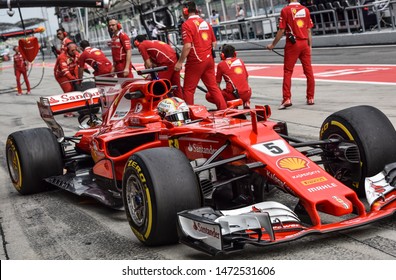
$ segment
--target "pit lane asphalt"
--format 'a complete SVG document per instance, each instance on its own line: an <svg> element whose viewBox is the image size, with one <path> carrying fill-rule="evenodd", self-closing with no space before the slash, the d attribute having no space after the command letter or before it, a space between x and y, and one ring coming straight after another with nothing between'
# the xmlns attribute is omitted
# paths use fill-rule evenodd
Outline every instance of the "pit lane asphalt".
<svg viewBox="0 0 396 280"><path fill-rule="evenodd" d="M52 69L45 68L44 79L38 87L32 90L33 94L29 96L15 96L15 92L0 94L0 157L1 161L0 176L0 231L2 242L0 249L0 259L24 260L39 259L80 259L210 259L210 257L183 245L167 246L155 248L144 247L132 234L123 211L113 211L89 199L81 198L62 190L55 190L50 192L27 196L22 196L17 193L10 182L5 161L5 143L8 135L14 131L45 126L38 113L36 102L40 96L59 94L61 89L54 79ZM253 79L249 80L253 90L252 104L269 104L272 109L272 119L287 121L290 135L307 139L317 139L321 123L332 112L359 104L370 104L382 110L396 127L395 94L395 85L377 85L361 83L316 82L316 103L313 107L305 105L305 81L293 80L293 108L281 111L277 110L281 97L281 79ZM396 216L352 230L317 236L309 236L289 243L263 248L247 246L246 250L222 257L226 259L276 259L280 260L319 259L370 259L396 259ZM365 61L359 60L364 64L395 64L396 49L385 46L374 48L313 49L313 63L356 63L356 57L360 56ZM239 52L238 54L248 62L263 63L280 63L283 61L269 51ZM0 91L15 86L13 71L9 68L0 72ZM64 119L61 115L58 119L68 136L77 130L77 118ZM43 71L38 67L31 72L30 79L32 87L38 82ZM196 102L212 107L204 98L204 94L196 91ZM137 55L133 55L133 62L141 62Z"/></svg>

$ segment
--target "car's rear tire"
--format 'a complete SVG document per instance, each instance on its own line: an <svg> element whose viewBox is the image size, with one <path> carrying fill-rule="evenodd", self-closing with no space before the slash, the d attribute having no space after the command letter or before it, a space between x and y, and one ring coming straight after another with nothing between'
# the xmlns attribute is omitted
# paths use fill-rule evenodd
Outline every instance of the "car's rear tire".
<svg viewBox="0 0 396 280"><path fill-rule="evenodd" d="M47 128L35 128L14 132L8 136L6 146L6 156L9 175L16 190L23 195L41 192L47 190L49 185L43 179L53 176L61 175L63 171L63 162L61 146L52 132Z"/></svg>
<svg viewBox="0 0 396 280"><path fill-rule="evenodd" d="M177 213L184 210L197 208L201 206L201 195L197 179L190 163L182 152L174 148L156 148L141 151L131 156L126 164L123 180L123 199L126 212L127 218L132 230L138 239L145 245L153 246L171 244L178 242L177 227Z"/></svg>
<svg viewBox="0 0 396 280"><path fill-rule="evenodd" d="M343 177L350 179L341 180L344 184L354 189L359 196L365 196L364 179L380 172L386 164L396 161L396 132L392 124L386 116L379 110L371 106L362 105L345 109L334 113L325 119L321 127L320 134L320 139L340 139L350 141L356 144L358 148L360 157L357 164L351 164L347 168L346 162L342 160L324 164L326 171L333 175L344 173L348 175Z"/></svg>

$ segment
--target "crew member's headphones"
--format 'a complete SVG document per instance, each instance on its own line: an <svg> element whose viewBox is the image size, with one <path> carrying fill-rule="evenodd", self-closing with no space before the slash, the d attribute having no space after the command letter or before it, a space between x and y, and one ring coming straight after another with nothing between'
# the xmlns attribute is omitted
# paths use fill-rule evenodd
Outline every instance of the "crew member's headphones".
<svg viewBox="0 0 396 280"><path fill-rule="evenodd" d="M183 10L183 15L188 16L189 14L189 10L188 6L190 2L187 2L182 5L184 5ZM198 10L196 10L195 13L198 14Z"/></svg>
<svg viewBox="0 0 396 280"><path fill-rule="evenodd" d="M63 32L64 37L67 37L68 35L68 34L63 28L59 28L61 29L58 29L57 33L59 31Z"/></svg>
<svg viewBox="0 0 396 280"><path fill-rule="evenodd" d="M220 55L221 60L226 60L226 58L228 58L224 53L224 47L228 45L225 45L227 44L223 45L221 54ZM234 53L232 57L234 57L234 59L237 55L237 51L236 53L235 48L231 47L234 49Z"/></svg>

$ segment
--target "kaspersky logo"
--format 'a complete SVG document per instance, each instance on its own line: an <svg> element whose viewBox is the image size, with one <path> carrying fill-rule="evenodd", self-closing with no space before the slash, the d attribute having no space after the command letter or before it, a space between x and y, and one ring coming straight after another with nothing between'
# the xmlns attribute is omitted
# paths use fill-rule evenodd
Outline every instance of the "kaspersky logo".
<svg viewBox="0 0 396 280"><path fill-rule="evenodd" d="M308 165L308 161L302 158L296 157L284 157L286 158L279 159L277 162L277 166L282 169L285 169L291 171L295 171L305 169L309 167Z"/></svg>

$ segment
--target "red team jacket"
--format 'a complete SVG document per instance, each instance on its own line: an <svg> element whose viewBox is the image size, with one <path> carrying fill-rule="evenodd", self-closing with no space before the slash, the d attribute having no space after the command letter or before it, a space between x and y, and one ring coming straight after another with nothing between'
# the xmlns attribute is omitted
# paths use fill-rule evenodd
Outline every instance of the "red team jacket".
<svg viewBox="0 0 396 280"><path fill-rule="evenodd" d="M212 27L204 20L197 15L189 17L182 25L182 31L183 43L191 43L192 47L188 55L186 63L190 64L193 63L199 63L206 60L212 56L212 43L217 41L216 40Z"/></svg>
<svg viewBox="0 0 396 280"><path fill-rule="evenodd" d="M117 34L112 37L111 46L112 55L114 63L118 63L124 61L126 61L126 52L131 49L131 46L130 39L127 34L120 30Z"/></svg>
<svg viewBox="0 0 396 280"><path fill-rule="evenodd" d="M231 93L235 86L239 93L243 93L248 92L250 88L247 81L248 77L248 73L244 63L241 59L234 57L232 58L228 58L220 62L217 67L216 80L217 83L220 83L223 76L226 83L226 91Z"/></svg>
<svg viewBox="0 0 396 280"><path fill-rule="evenodd" d="M86 63L92 67L95 70L94 73L95 76L100 75L107 74L111 72L112 68L112 64L102 51L96 48L90 47L86 47L83 53L80 55L79 60L79 66L80 68L84 68L84 64Z"/></svg>
<svg viewBox="0 0 396 280"><path fill-rule="evenodd" d="M313 23L310 16L309 10L304 6L297 2L293 2L288 5L281 10L281 15L279 19L279 28L284 29L286 34L289 34L291 30L297 40L303 40L308 39L308 32L307 28L313 28Z"/></svg>
<svg viewBox="0 0 396 280"><path fill-rule="evenodd" d="M54 68L54 74L56 78L60 78L65 77L69 80L74 80L78 78L78 63L79 55L77 52L75 57L73 57L69 55L65 52L64 52L59 55Z"/></svg>
<svg viewBox="0 0 396 280"><path fill-rule="evenodd" d="M138 49L144 60L145 61L150 58L152 62L158 66L169 65L174 65L177 61L176 53L174 49L169 45L161 41L153 40L154 41L146 40L138 44Z"/></svg>
<svg viewBox="0 0 396 280"><path fill-rule="evenodd" d="M14 54L13 58L14 60L14 69L17 70L21 72L25 72L27 70L26 63L25 59L23 57L19 52L18 54Z"/></svg>

